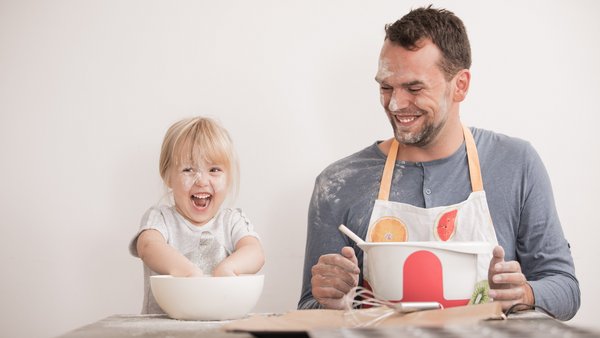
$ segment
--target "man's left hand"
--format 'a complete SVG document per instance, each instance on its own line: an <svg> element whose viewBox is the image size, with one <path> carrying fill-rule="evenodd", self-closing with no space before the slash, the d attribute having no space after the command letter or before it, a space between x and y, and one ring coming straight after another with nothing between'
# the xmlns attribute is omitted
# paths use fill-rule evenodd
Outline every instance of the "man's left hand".
<svg viewBox="0 0 600 338"><path fill-rule="evenodd" d="M488 272L488 278L490 286L490 297L495 301L501 302L503 311L507 309L511 306L518 303L522 303L534 305L534 296L531 287L527 282L526 278L522 272L519 262L515 261L504 261L505 252L501 246L496 246L493 251L493 256L491 260Z"/></svg>

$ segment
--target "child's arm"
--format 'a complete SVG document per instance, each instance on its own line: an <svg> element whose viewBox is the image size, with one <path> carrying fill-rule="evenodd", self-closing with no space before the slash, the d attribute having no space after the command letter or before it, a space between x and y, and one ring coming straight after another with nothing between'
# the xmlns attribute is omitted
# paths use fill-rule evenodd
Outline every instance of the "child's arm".
<svg viewBox="0 0 600 338"><path fill-rule="evenodd" d="M213 272L213 276L230 276L244 274L253 274L259 271L262 267L265 261L263 250L259 240L253 236L245 236L238 241L235 248L235 251L218 265Z"/></svg>
<svg viewBox="0 0 600 338"><path fill-rule="evenodd" d="M160 274L167 274L178 277L185 277L202 276L203 274L199 268L174 248L167 243L161 233L156 230L150 229L144 231L138 236L137 245L137 249L138 255L150 269Z"/></svg>

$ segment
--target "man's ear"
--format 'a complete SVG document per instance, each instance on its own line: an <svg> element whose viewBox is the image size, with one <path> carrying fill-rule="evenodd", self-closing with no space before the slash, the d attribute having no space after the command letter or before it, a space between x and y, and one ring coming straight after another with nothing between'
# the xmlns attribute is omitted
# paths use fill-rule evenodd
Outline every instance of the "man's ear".
<svg viewBox="0 0 600 338"><path fill-rule="evenodd" d="M455 87L454 98L453 96L455 102L462 102L466 97L469 88L470 80L470 72L468 69L464 69L460 71L455 75Z"/></svg>

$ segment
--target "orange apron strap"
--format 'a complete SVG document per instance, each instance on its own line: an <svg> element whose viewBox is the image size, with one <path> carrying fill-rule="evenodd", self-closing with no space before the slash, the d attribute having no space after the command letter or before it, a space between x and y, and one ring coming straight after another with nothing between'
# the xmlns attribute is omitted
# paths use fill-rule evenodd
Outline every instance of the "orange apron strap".
<svg viewBox="0 0 600 338"><path fill-rule="evenodd" d="M473 192L483 191L483 184L480 167L478 154L474 139L469 128L463 125L463 132L465 140L470 177L472 189ZM378 196L378 200L389 200L391 185L399 144L397 140L393 139L392 143L389 150L383 172Z"/></svg>
<svg viewBox="0 0 600 338"><path fill-rule="evenodd" d="M463 133L465 138L465 142L467 154L472 190L474 192L483 191L483 184L480 167L477 149L475 143L474 139L471 132L469 128L463 125Z"/></svg>
<svg viewBox="0 0 600 338"><path fill-rule="evenodd" d="M390 193L392 178L396 161L399 144L397 140L393 139L390 149L388 153L382 176L378 198L378 200L388 200Z"/></svg>

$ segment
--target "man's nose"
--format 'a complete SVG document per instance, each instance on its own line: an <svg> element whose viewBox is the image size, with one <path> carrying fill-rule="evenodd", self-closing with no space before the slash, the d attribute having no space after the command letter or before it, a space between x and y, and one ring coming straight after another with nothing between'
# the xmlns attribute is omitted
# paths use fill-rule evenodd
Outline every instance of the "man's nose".
<svg viewBox="0 0 600 338"><path fill-rule="evenodd" d="M393 112L406 108L410 105L410 98L408 94L401 90L394 90L391 96L390 100L388 104L388 109Z"/></svg>

